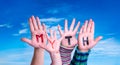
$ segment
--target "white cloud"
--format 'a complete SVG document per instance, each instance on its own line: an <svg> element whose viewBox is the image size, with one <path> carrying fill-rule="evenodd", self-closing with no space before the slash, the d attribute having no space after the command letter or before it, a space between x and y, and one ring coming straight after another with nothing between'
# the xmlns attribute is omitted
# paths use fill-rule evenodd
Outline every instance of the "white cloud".
<svg viewBox="0 0 120 65"><path fill-rule="evenodd" d="M46 29L47 33L50 33L49 29L50 30L51 28L52 31L56 31L57 38L61 37L60 36L60 34L58 30L58 26L54 26L50 27L49 25L46 25ZM60 28L63 29L63 27Z"/></svg>
<svg viewBox="0 0 120 65"><path fill-rule="evenodd" d="M50 24L53 23L54 25L54 22L58 22L64 19L65 18L44 18L39 20L41 20L41 21L46 23L45 26L46 24L46 29L49 34L49 30L51 27L51 29L56 31L58 35L58 33L59 33L57 29L57 26L52 26L52 28ZM19 29L18 33L12 34L14 36L18 36L22 34L24 34L28 32L28 29L26 28L28 24L24 23L21 23L21 25L25 28L20 30ZM62 27L61 26L61 28L62 28Z"/></svg>
<svg viewBox="0 0 120 65"><path fill-rule="evenodd" d="M42 18L44 19L40 19L40 21L45 22L58 22L62 20L64 20L64 18Z"/></svg>
<svg viewBox="0 0 120 65"><path fill-rule="evenodd" d="M22 29L18 31L20 32L13 34L13 36L19 36L19 35L27 33L28 29L24 28L26 29Z"/></svg>
<svg viewBox="0 0 120 65"><path fill-rule="evenodd" d="M73 6L63 3L62 5L58 7L50 8L46 11L46 13L51 14L57 14L61 12L68 13L69 10L70 12Z"/></svg>
<svg viewBox="0 0 120 65"><path fill-rule="evenodd" d="M47 13L54 14L56 14L60 12L56 9L51 9L47 11Z"/></svg>
<svg viewBox="0 0 120 65"><path fill-rule="evenodd" d="M25 64L29 65L32 57L32 52L29 51L33 51L30 47L29 49L27 48L20 48L18 49L13 49L5 50L1 52L0 51L1 56L0 54L0 65L15 65L13 64L20 65L27 65ZM9 54L8 55L8 53L9 53Z"/></svg>
<svg viewBox="0 0 120 65"><path fill-rule="evenodd" d="M1 27L11 28L13 26L9 24L0 24L0 28Z"/></svg>
<svg viewBox="0 0 120 65"><path fill-rule="evenodd" d="M5 50L0 52L0 65L30 65L32 57L33 57L33 50L34 52L33 48L29 47L25 48L19 48L17 49L18 48L14 49ZM50 53L45 52L45 63L43 64L48 65L50 65L51 61L49 54ZM9 53L9 54L8 55L8 53Z"/></svg>
<svg viewBox="0 0 120 65"><path fill-rule="evenodd" d="M58 37L60 37L60 34L58 30L58 26L52 26L50 29L54 31L56 31L57 38Z"/></svg>
<svg viewBox="0 0 120 65"><path fill-rule="evenodd" d="M118 33L107 33L105 34L101 33L105 36L113 36L117 34Z"/></svg>
<svg viewBox="0 0 120 65"><path fill-rule="evenodd" d="M98 43L92 50L92 55L96 55L94 56L99 55L113 56L119 56L120 52L120 43L119 45L120 41L119 43L115 38L109 38L104 40L103 40Z"/></svg>
<svg viewBox="0 0 120 65"><path fill-rule="evenodd" d="M28 32L26 31L29 29L23 29L19 31L19 34L23 34Z"/></svg>
<svg viewBox="0 0 120 65"><path fill-rule="evenodd" d="M28 26L28 24L26 23L21 23L22 27L24 27L24 28Z"/></svg>

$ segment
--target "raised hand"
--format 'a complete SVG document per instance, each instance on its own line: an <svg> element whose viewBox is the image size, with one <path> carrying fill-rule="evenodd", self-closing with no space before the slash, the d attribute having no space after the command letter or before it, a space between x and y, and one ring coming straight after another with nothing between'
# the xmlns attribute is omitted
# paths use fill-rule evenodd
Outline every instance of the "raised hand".
<svg viewBox="0 0 120 65"><path fill-rule="evenodd" d="M46 35L48 36L46 36L48 41L48 44L44 47L48 52L53 53L58 53L59 52L60 44L61 40L63 39L64 35L59 39L57 39L56 35L56 31L52 32L54 31L50 30L50 38L47 33Z"/></svg>
<svg viewBox="0 0 120 65"><path fill-rule="evenodd" d="M58 29L59 31L61 36L65 35L65 36L62 41L62 44L61 45L66 48L75 48L73 47L77 44L77 40L75 36L80 25L80 23L79 21L77 25L74 30L75 19L73 19L72 23L69 30L68 29L68 22L69 21L65 20L64 31L64 33L61 29L59 25Z"/></svg>
<svg viewBox="0 0 120 65"><path fill-rule="evenodd" d="M48 44L47 44L43 47L42 48L46 49L50 54L52 62L51 65L62 65L62 63L59 50L60 46L60 43L63 38L64 38L64 34L60 39L57 39L56 35L56 31L52 32L54 31L50 30L50 38L46 33L47 37L46 35L48 42Z"/></svg>
<svg viewBox="0 0 120 65"><path fill-rule="evenodd" d="M44 24L42 25L41 26L40 20L37 16L36 18L33 16L29 18L29 22L31 34L31 40L26 38L22 38L22 42L23 41L27 43L35 48L40 48L42 46L43 47L46 43L46 28Z"/></svg>
<svg viewBox="0 0 120 65"><path fill-rule="evenodd" d="M95 40L94 37L94 30L95 26L93 21L91 18L88 23L88 20L85 21L85 23L80 30L78 38L78 46L79 50L83 52L87 52L87 51L95 46L102 38L102 36L98 36Z"/></svg>

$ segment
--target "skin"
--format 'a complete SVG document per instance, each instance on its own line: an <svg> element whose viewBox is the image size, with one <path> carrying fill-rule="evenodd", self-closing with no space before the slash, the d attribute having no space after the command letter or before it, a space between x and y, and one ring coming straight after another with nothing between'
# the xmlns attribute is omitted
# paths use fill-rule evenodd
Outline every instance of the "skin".
<svg viewBox="0 0 120 65"><path fill-rule="evenodd" d="M94 39L94 31L95 25L93 20L92 19L88 20L90 21L86 20L85 23L80 30L78 38L78 47L81 52L86 52L90 49L94 47L102 38L102 36L98 36L98 37ZM84 46L83 41L82 39L85 38L85 40L88 36L88 41L89 45L87 45L86 41Z"/></svg>
<svg viewBox="0 0 120 65"><path fill-rule="evenodd" d="M98 36L95 40L94 37L94 23L91 18L88 23L88 21L87 20L80 30L78 38L78 41L77 40L75 37L75 36L80 25L80 23L79 21L77 25L74 30L75 19L73 19L72 23L69 30L68 29L67 20L65 20L65 22L64 33L61 29L59 25L58 28L58 29L60 33L61 37L60 39L57 39L55 30L54 33L51 29L50 32L50 36L48 36L48 34L46 32L46 28L44 24L42 26L38 17L34 18L36 17L33 16L29 18L29 22L31 34L31 39L26 38L22 38L22 42L23 41L27 43L33 47L34 47L34 55L32 60L31 65L44 65L44 49L48 51L49 52L51 57L52 63L51 65L62 65L62 63L59 50L60 46L61 41L62 42L62 46L68 49L73 49L77 43L78 42L78 46L79 50L83 52L87 52L87 51L95 46L98 42L99 41L102 39L102 36ZM37 35L41 35L39 34L43 34L44 42L40 42L43 41L39 38L37 41L36 36ZM88 39L89 45L87 45L86 41L84 46L83 43L83 36L84 38L88 37ZM68 44L68 39L65 39L65 36L72 36L72 38L70 38L71 42L71 45ZM48 44L46 44L46 42L48 39Z"/></svg>
<svg viewBox="0 0 120 65"><path fill-rule="evenodd" d="M48 43L45 47L44 45L44 49L46 49L50 54L52 62L51 65L62 65L62 63L60 53L59 51L60 45L61 40L64 38L64 34L61 38L57 39L56 35L56 31L52 32L54 31L50 30L50 36L47 35L49 34L46 34L47 36Z"/></svg>
<svg viewBox="0 0 120 65"><path fill-rule="evenodd" d="M20 39L24 42L28 43L30 46L34 47L34 53L33 58L31 64L32 65L44 65L44 49L42 48L46 43L46 33L45 35L46 31L46 28L44 24L42 26L38 17L34 18L36 17L32 16L29 18L29 22L31 34L31 39L25 38ZM41 35L39 34L43 34L44 42L40 42L43 41L39 38L37 41L36 36L37 35Z"/></svg>
<svg viewBox="0 0 120 65"><path fill-rule="evenodd" d="M74 18L72 21L72 22L69 29L68 28L68 20L65 20L64 29L64 31L62 31L60 26L58 26L58 29L60 33L60 36L66 35L65 36L62 41L61 46L62 47L69 50L70 49L75 49L73 48L77 45L78 41L77 43L77 38L75 37L77 32L80 25L80 23L79 21L74 29L76 19ZM71 37L69 39L65 38L67 37ZM68 63L64 65L70 64ZM67 54L66 57L68 57ZM63 57L62 59L64 59ZM70 57L70 56L69 55L69 57Z"/></svg>
<svg viewBox="0 0 120 65"><path fill-rule="evenodd" d="M76 19L73 19L73 20L70 26L70 29L68 31L68 20L65 20L64 31L65 32L62 31L60 26L59 25L58 29L60 33L60 36L64 36L62 35L68 36L72 36L72 38L70 38L70 46L68 40L67 38L66 40L65 36L62 41L62 44L61 45L66 48L69 49L73 49L77 44L77 40L75 36L80 25L80 22L78 22L74 30L74 27Z"/></svg>

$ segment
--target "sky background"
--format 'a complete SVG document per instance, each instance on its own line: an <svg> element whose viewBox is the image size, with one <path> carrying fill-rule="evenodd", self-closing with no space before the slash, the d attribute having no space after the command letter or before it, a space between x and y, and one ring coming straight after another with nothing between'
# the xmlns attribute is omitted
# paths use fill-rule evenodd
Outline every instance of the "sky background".
<svg viewBox="0 0 120 65"><path fill-rule="evenodd" d="M88 65L120 65L120 34L120 30L119 28L120 24L119 19L120 21L120 1L118 0L0 0L0 65L29 65L31 61L33 53L33 50L34 48L25 43L20 40L23 36L24 37L30 38L30 32L28 22L28 18L33 15L41 17L40 18L42 23L45 23L47 27L47 29L52 28L52 29L57 31L57 27L56 27L59 23L61 26L63 30L64 28L64 20L67 19L68 19L69 22L67 23L70 25L73 18L76 18L76 25L79 20L81 22L81 26L83 24L85 20L89 20L91 18L94 20L95 24L95 37L101 35L104 37L92 50L89 57L88 61ZM50 65L51 61L49 55L49 53L45 52L45 64L43 65Z"/></svg>

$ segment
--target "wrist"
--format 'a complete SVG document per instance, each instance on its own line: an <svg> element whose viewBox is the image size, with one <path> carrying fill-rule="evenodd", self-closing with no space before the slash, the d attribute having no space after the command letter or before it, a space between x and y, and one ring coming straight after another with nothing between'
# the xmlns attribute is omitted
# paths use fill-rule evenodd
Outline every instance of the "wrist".
<svg viewBox="0 0 120 65"><path fill-rule="evenodd" d="M71 54L73 50L74 49L68 49L61 46L60 47L60 52L62 63L64 65L69 65L71 60Z"/></svg>
<svg viewBox="0 0 120 65"><path fill-rule="evenodd" d="M70 50L75 48L73 47L66 47L62 45L60 47Z"/></svg>
<svg viewBox="0 0 120 65"><path fill-rule="evenodd" d="M57 52L50 52L50 56L52 57L56 56L55 57L61 54L60 53L59 51Z"/></svg>
<svg viewBox="0 0 120 65"><path fill-rule="evenodd" d="M44 49L40 48L34 48L34 51L37 52L44 52Z"/></svg>
<svg viewBox="0 0 120 65"><path fill-rule="evenodd" d="M80 49L79 47L75 47L78 48L76 50L81 53L89 53L90 52L90 48L89 50L87 49Z"/></svg>
<svg viewBox="0 0 120 65"><path fill-rule="evenodd" d="M72 65L76 65L76 63L79 64L83 65L87 65L87 63L88 57L90 53L90 49L88 52L81 52L77 46L72 60L70 64ZM77 60L77 61L76 62L76 60Z"/></svg>
<svg viewBox="0 0 120 65"><path fill-rule="evenodd" d="M82 48L78 46L78 50L84 53L84 52L88 52L90 50L88 49L82 49Z"/></svg>
<svg viewBox="0 0 120 65"><path fill-rule="evenodd" d="M79 51L84 52L82 53L87 52L90 50L84 50L80 49L82 50L79 49Z"/></svg>
<svg viewBox="0 0 120 65"><path fill-rule="evenodd" d="M52 62L51 65L62 65L61 56L60 58L60 53L58 52L56 53L50 53L51 58Z"/></svg>

